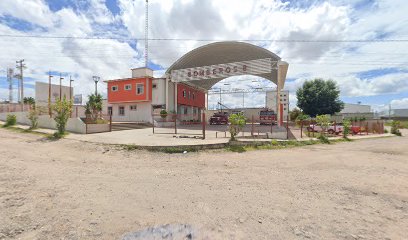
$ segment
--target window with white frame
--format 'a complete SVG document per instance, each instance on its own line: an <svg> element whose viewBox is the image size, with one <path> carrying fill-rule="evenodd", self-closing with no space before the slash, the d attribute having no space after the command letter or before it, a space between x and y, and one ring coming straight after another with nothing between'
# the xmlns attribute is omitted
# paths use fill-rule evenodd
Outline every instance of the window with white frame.
<svg viewBox="0 0 408 240"><path fill-rule="evenodd" d="M137 87L136 92L137 95L140 95L144 93L144 84L137 84L136 87Z"/></svg>
<svg viewBox="0 0 408 240"><path fill-rule="evenodd" d="M131 111L136 111L137 109L137 105L131 105L130 108Z"/></svg>
<svg viewBox="0 0 408 240"><path fill-rule="evenodd" d="M186 98L187 94L186 90L183 90L183 97Z"/></svg>
<svg viewBox="0 0 408 240"><path fill-rule="evenodd" d="M123 89L128 91L132 89L132 85L131 84L127 84L123 87L125 88Z"/></svg>
<svg viewBox="0 0 408 240"><path fill-rule="evenodd" d="M111 87L111 91L114 91L112 92L118 91L118 87L119 86L115 85Z"/></svg>
<svg viewBox="0 0 408 240"><path fill-rule="evenodd" d="M125 107L123 106L119 106L119 114L120 116L124 116L125 114Z"/></svg>
<svg viewBox="0 0 408 240"><path fill-rule="evenodd" d="M186 107L184 107L184 114L187 114L188 112L188 108Z"/></svg>

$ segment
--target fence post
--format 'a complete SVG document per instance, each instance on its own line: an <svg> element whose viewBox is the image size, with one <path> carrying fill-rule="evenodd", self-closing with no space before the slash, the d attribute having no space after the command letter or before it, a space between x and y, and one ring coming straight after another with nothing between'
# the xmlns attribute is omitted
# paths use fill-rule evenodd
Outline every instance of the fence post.
<svg viewBox="0 0 408 240"><path fill-rule="evenodd" d="M359 130L360 135L362 135L361 126L362 128L361 121L359 119L359 124L360 132Z"/></svg>
<svg viewBox="0 0 408 240"><path fill-rule="evenodd" d="M177 134L177 116L175 113L173 116L174 120L175 134Z"/></svg>
<svg viewBox="0 0 408 240"><path fill-rule="evenodd" d="M202 125L203 137L203 141L206 137L205 129L206 125L205 127L206 123L205 114L203 111L202 116Z"/></svg>
<svg viewBox="0 0 408 240"><path fill-rule="evenodd" d="M315 129L315 124L313 121L312 126L312 137L314 137L315 133L314 135Z"/></svg>
<svg viewBox="0 0 408 240"><path fill-rule="evenodd" d="M301 138L303 138L303 120L301 120Z"/></svg>
<svg viewBox="0 0 408 240"><path fill-rule="evenodd" d="M252 114L252 119L251 132L251 136L254 136L254 117Z"/></svg>
<svg viewBox="0 0 408 240"><path fill-rule="evenodd" d="M336 136L337 130L337 124L335 120L334 123L334 132Z"/></svg>
<svg viewBox="0 0 408 240"><path fill-rule="evenodd" d="M112 130L112 114L110 114L110 133Z"/></svg>
<svg viewBox="0 0 408 240"><path fill-rule="evenodd" d="M273 123L273 115L271 115L271 134L272 136Z"/></svg>
<svg viewBox="0 0 408 240"><path fill-rule="evenodd" d="M369 131L368 127L369 125L367 120L366 123L366 135L368 135Z"/></svg>
<svg viewBox="0 0 408 240"><path fill-rule="evenodd" d="M152 116L152 121L153 129L152 127L153 131L153 135L155 132L155 128L154 130L155 125L154 127L155 124L154 119L154 115L152 112L151 118Z"/></svg>
<svg viewBox="0 0 408 240"><path fill-rule="evenodd" d="M88 124L86 123L85 122L86 126L86 134L88 134Z"/></svg>
<svg viewBox="0 0 408 240"><path fill-rule="evenodd" d="M287 130L287 139L289 139L289 124L288 126L289 122L289 115L287 115L286 132Z"/></svg>

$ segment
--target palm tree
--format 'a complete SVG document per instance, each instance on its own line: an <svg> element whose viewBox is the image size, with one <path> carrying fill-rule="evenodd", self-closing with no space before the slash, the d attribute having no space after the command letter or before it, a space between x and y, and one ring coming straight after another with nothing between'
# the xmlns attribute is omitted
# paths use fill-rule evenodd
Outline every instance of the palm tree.
<svg viewBox="0 0 408 240"><path fill-rule="evenodd" d="M92 121L96 122L100 113L102 110L102 96L99 94L92 94L88 96L88 100L85 106L85 114L90 115Z"/></svg>

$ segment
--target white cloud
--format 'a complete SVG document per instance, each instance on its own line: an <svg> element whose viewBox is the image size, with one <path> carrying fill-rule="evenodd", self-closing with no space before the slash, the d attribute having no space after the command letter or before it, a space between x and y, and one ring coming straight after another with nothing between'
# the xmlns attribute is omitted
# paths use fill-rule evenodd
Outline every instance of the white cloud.
<svg viewBox="0 0 408 240"><path fill-rule="evenodd" d="M390 103L393 109L408 109L408 98L404 98L402 99L396 99L391 101Z"/></svg>
<svg viewBox="0 0 408 240"><path fill-rule="evenodd" d="M364 1L315 1L305 8L293 7L293 3L276 0L243 1L229 0L165 0L149 0L149 38L227 39L292 39L325 40L368 39L382 36L388 38L402 39L408 37L407 18L408 6L404 0L379 0L371 5ZM370 96L408 91L407 67L408 57L406 43L385 43L297 42L291 43L266 41L259 44L278 54L290 64L288 77L296 80L287 83L286 88L290 90L293 103L295 90L307 79L318 77L333 79L338 83L344 96ZM26 76L46 81L47 76L43 74L49 70L71 73L77 77L75 84L79 92L86 94L94 88L90 79L92 75L99 75L104 79L130 76L130 67L143 66L144 41L137 41L136 52L128 43L116 40L104 40L9 38L0 38L0 45L3 55L0 59L0 66L14 66L14 60L25 58L28 67ZM75 11L69 7L52 13L44 0L2 0L0 4L0 16L10 15L43 27L44 31L38 29L31 32L20 32L0 23L0 34L29 34L59 36L89 36L104 34L108 36L115 36L117 30L122 36L126 35L140 39L144 39L145 7L145 0L119 0L120 14L115 16L106 8L105 0L89 0L89 8ZM166 68L185 53L208 42L198 41L149 41L149 57L153 63ZM401 71L370 79L359 78L358 72L391 67ZM263 97L250 95L247 101L255 106L262 105ZM242 96L230 97L230 104L236 106L242 105ZM238 81L234 87L245 88L252 87L250 82ZM112 25L122 24L123 28L110 32ZM368 5L358 9L352 7L358 2Z"/></svg>

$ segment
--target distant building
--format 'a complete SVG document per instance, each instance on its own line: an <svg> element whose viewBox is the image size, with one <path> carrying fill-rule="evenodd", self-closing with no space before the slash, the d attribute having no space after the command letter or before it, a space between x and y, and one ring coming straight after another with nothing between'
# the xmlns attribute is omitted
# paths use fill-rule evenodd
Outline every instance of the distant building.
<svg viewBox="0 0 408 240"><path fill-rule="evenodd" d="M49 84L44 82L36 82L35 85L35 100L37 105L40 106L48 106L49 90ZM57 99L61 98L60 97L60 85L52 84L51 85L51 103L55 103ZM64 95L67 99L74 96L73 90L72 86L71 88L67 86L61 86L61 94L63 99Z"/></svg>
<svg viewBox="0 0 408 240"><path fill-rule="evenodd" d="M349 103L345 103L343 110L339 113L370 113L371 111L371 106L369 105L355 104Z"/></svg>
<svg viewBox="0 0 408 240"><path fill-rule="evenodd" d="M289 109L289 91L285 90L281 90L280 93L280 103L282 104L283 114L283 119L286 121L288 115ZM273 110L277 109L277 91L269 91L267 92L266 93L266 107L269 109Z"/></svg>
<svg viewBox="0 0 408 240"><path fill-rule="evenodd" d="M391 109L391 117L400 118L408 118L408 109Z"/></svg>
<svg viewBox="0 0 408 240"><path fill-rule="evenodd" d="M335 115L341 118L339 120L347 118L361 118L372 119L374 118L374 114L371 110L371 106L370 105L356 104L349 103L345 103L344 106L343 110L339 113Z"/></svg>

